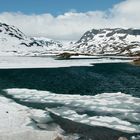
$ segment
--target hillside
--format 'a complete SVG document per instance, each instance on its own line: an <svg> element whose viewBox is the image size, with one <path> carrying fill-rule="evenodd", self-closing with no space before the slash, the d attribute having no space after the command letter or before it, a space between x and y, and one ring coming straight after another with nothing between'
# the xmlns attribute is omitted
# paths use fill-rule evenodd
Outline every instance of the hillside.
<svg viewBox="0 0 140 140"><path fill-rule="evenodd" d="M72 46L72 50L82 53L94 54L111 55L115 54L120 55L136 55L140 53L140 30L136 29L125 29L117 28L111 29L108 28L104 29L98 29L100 30L93 29L89 31L88 31Z"/></svg>
<svg viewBox="0 0 140 140"><path fill-rule="evenodd" d="M11 26L3 23L0 23L0 54L3 55L34 55L45 54L53 50L54 51L58 51L62 50L63 45L60 42L49 39L44 37L45 38L32 38L27 36L17 28L15 26Z"/></svg>
<svg viewBox="0 0 140 140"><path fill-rule="evenodd" d="M17 28L14 26L9 25L2 23L0 23L0 54L3 55L20 55L35 56L46 55L51 53L55 54L57 53L61 53L67 51L71 51L74 53L96 55L124 55L131 56L140 55L140 30L136 29L128 29L116 28L112 29L108 28L102 29L96 30L98 29L93 29L89 31L86 32L78 41L73 44L64 45L58 41L55 41L51 39L49 39L45 37L29 37L22 32Z"/></svg>

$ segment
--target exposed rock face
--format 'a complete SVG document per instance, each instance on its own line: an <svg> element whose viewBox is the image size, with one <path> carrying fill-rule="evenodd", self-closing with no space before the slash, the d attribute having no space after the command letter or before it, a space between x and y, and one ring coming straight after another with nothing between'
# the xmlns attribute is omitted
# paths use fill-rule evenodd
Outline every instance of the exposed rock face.
<svg viewBox="0 0 140 140"><path fill-rule="evenodd" d="M12 37L15 37L21 40L26 39L26 37L19 29L14 26L11 26L4 23L0 23L0 33L6 34Z"/></svg>
<svg viewBox="0 0 140 140"><path fill-rule="evenodd" d="M139 53L140 51L140 30L136 29L125 29L117 28L111 29L108 28L104 29L98 29L100 30L92 29L91 31L87 31L80 39L80 40L76 42L73 46L73 50L76 51L93 54L122 54L135 55Z"/></svg>

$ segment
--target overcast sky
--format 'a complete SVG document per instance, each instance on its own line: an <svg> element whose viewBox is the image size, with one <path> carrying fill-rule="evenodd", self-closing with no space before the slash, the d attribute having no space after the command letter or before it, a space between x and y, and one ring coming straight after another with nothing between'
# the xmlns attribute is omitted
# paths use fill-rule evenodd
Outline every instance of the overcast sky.
<svg viewBox="0 0 140 140"><path fill-rule="evenodd" d="M112 28L116 27L131 28L140 28L140 0L24 0L26 1L20 0L0 0L1 3L0 8L0 21L8 24L17 26L21 31L30 36L43 36L57 40L78 40L84 32L93 28L106 28L110 27Z"/></svg>

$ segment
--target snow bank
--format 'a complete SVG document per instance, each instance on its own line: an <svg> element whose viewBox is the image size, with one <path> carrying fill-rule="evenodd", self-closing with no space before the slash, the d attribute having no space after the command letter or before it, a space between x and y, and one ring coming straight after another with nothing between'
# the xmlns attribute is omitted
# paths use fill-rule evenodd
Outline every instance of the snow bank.
<svg viewBox="0 0 140 140"><path fill-rule="evenodd" d="M7 99L4 97L0 96L0 140L26 140L24 139L31 140L54 140L59 134L55 131L47 131L35 130L33 127L33 123L30 118L30 116L37 116L41 117L42 114L43 116L43 112L41 111L36 110L32 110L24 106L20 105L16 103L11 100Z"/></svg>
<svg viewBox="0 0 140 140"><path fill-rule="evenodd" d="M22 129L31 129L31 126L26 127L28 126L27 125L31 123L31 121L29 117L29 112L28 108L25 107L17 104L3 97L0 97L0 133L7 131L10 131L14 129L15 130L19 130L19 128Z"/></svg>
<svg viewBox="0 0 140 140"><path fill-rule="evenodd" d="M28 130L24 129L26 130L14 131L8 131L4 133L0 133L0 140L55 140L55 139L57 136L58 135L54 132L41 131L33 130Z"/></svg>

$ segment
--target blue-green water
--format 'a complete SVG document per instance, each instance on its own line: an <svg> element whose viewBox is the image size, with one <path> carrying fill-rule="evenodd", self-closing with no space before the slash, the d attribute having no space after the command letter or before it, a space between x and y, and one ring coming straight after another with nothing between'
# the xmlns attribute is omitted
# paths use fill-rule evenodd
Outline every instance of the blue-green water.
<svg viewBox="0 0 140 140"><path fill-rule="evenodd" d="M25 88L41 90L50 91L55 93L68 94L94 95L100 93L109 92L121 92L139 97L140 97L140 67L138 67L128 64L116 63L118 64L96 64L95 66L91 67L72 67L60 68L56 68L40 69L42 68L34 69L6 69L0 70L0 89L15 88Z"/></svg>

